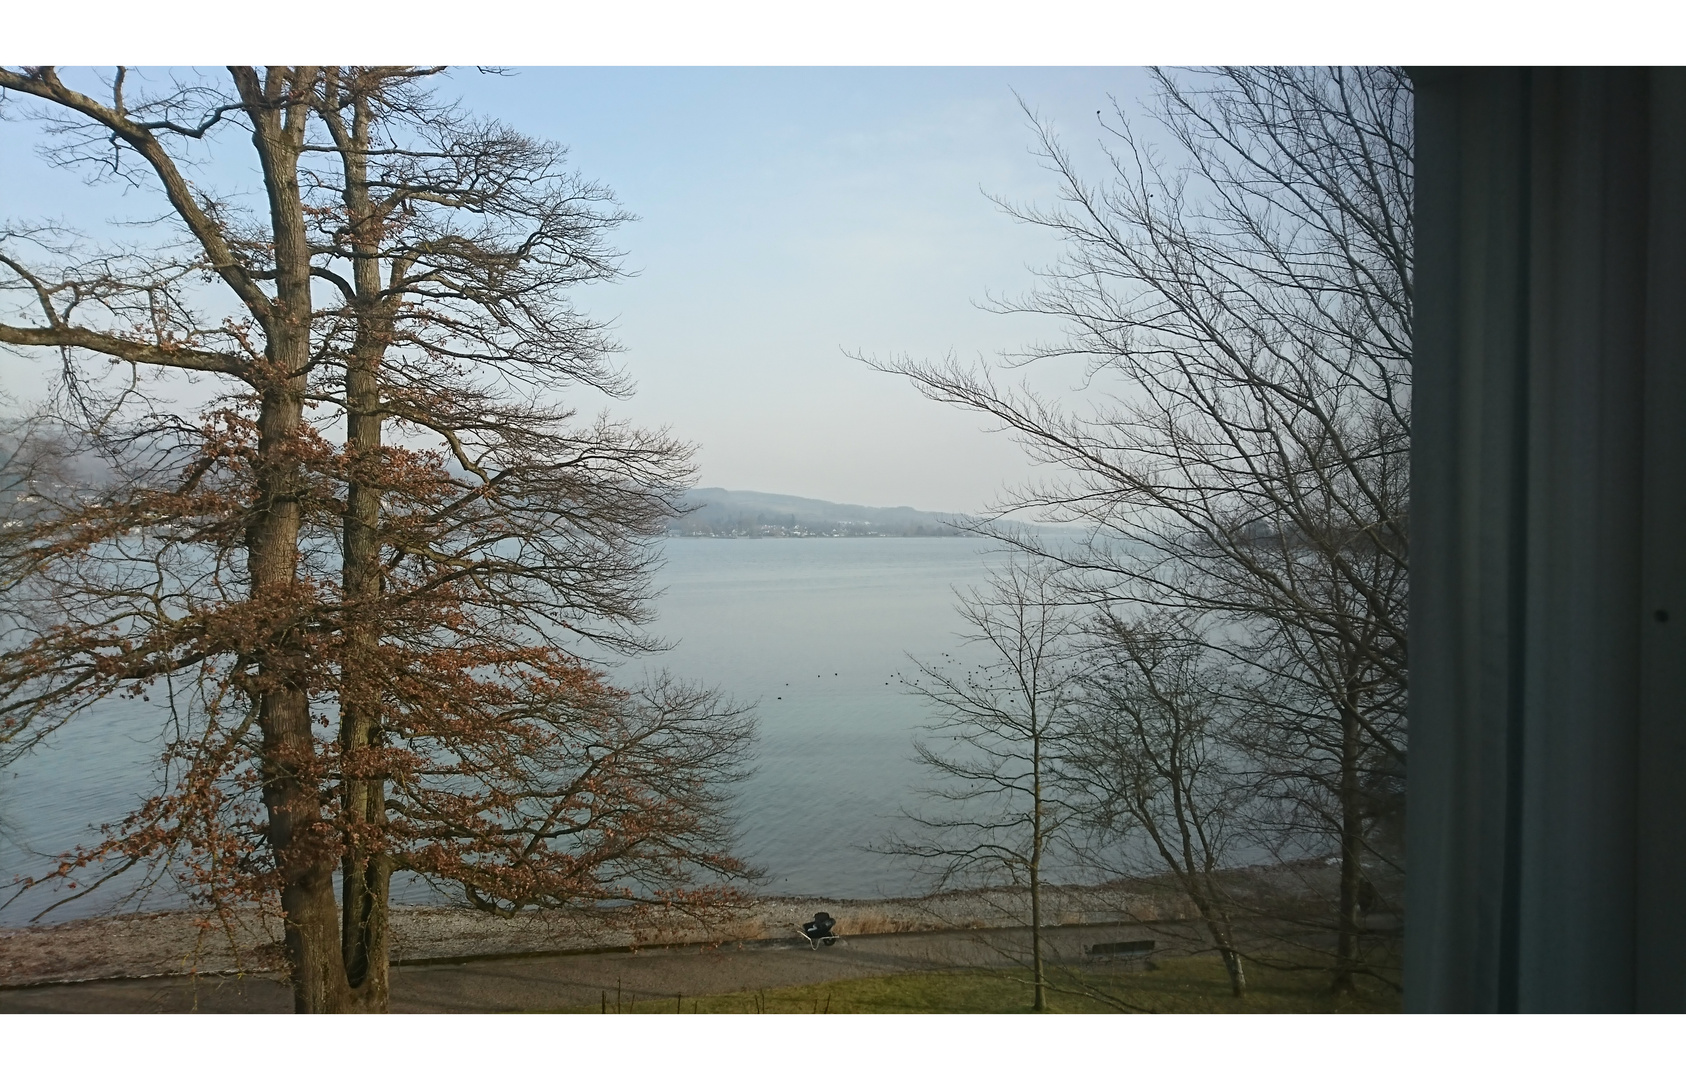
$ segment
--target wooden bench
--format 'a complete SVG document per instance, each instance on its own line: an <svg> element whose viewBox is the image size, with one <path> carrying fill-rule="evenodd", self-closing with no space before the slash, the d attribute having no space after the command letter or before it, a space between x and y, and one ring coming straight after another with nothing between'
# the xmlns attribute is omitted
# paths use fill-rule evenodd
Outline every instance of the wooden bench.
<svg viewBox="0 0 1686 1080"><path fill-rule="evenodd" d="M1125 941L1096 943L1087 946L1086 952L1090 957L1100 959L1135 960L1145 959L1154 951L1155 943L1151 938Z"/></svg>

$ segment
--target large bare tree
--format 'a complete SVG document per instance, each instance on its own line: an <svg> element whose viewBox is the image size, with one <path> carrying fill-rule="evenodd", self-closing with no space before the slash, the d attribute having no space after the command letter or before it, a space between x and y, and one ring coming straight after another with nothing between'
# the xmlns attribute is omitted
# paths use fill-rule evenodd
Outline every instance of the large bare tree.
<svg viewBox="0 0 1686 1080"><path fill-rule="evenodd" d="M430 70L231 68L227 82L143 88L121 69L99 95L69 89L53 69L0 70L0 89L46 103L61 163L102 169L164 193L185 241L90 253L52 229L12 230L0 255L13 305L0 326L0 343L62 351L66 402L117 478L98 491L67 493L6 568L28 597L5 659L4 741L15 752L99 699L165 679L188 705L168 746L172 783L98 848L66 862L168 860L198 895L216 905L278 896L297 1008L309 1011L386 1007L386 905L391 874L404 870L456 885L483 908L603 902L710 904L746 869L730 856L725 784L740 773L751 730L747 716L711 693L662 681L630 692L611 687L593 657L643 647L652 543L689 478L686 449L665 434L575 415L562 396L576 387L625 392L602 329L571 306L569 288L616 274L606 232L622 217L607 192L567 170L562 150L462 112L429 92ZM87 376L88 358L214 373L228 390L197 424L148 407L138 379L112 387ZM195 143L223 156L246 130L260 153L263 201L253 208L189 184L178 159Z"/></svg>
<svg viewBox="0 0 1686 1080"><path fill-rule="evenodd" d="M1334 912L1334 987L1347 991L1358 969L1367 860L1398 863L1399 853L1371 843L1377 819L1396 802L1405 763L1406 636L1413 241L1411 87L1398 68L1223 68L1180 77L1157 71L1158 95L1150 111L1166 141L1158 145L1140 135L1123 106L1103 125L1104 177L1088 178L1049 127L1037 123L1043 159L1064 187L1057 207L1006 207L1014 215L1061 238L1065 255L1030 296L1000 308L1058 317L1069 332L1008 360L1008 367L1078 357L1089 365L1080 405L1069 406L1006 381L1000 369L948 363L880 363L909 377L928 397L986 413L1016 435L1035 459L1061 468L1062 479L1013 495L1004 509L1035 509L1091 528L1080 550L1044 549L1032 535L1016 541L1086 577L1090 601L1147 605L1228 623L1213 645L1252 666L1270 721L1253 730L1260 777L1276 798L1279 848L1328 851L1341 866Z"/></svg>
<svg viewBox="0 0 1686 1080"><path fill-rule="evenodd" d="M1194 906L1225 965L1234 996L1243 996L1246 987L1245 966L1236 926L1237 907L1224 883L1223 870L1248 816L1248 784L1233 746L1234 727L1246 708L1200 631L1184 617L1128 618L1108 612L1090 625L1070 729L1057 770L1070 790L1080 818L1096 839L1087 857L1117 877L1168 873Z"/></svg>
<svg viewBox="0 0 1686 1080"><path fill-rule="evenodd" d="M924 792L926 807L906 813L916 831L886 849L918 860L940 887L984 883L1024 887L1028 901L1034 1010L1046 1011L1048 984L1043 945L1043 889L1049 857L1071 820L1070 805L1057 781L1057 767L1070 730L1075 671L1071 652L1078 615L1068 607L1053 565L1045 562L1015 562L996 572L987 588L964 595L956 608L969 627L961 637L967 648L941 660L915 658L917 673L906 685L937 714L925 738L915 743L918 756L938 784Z"/></svg>

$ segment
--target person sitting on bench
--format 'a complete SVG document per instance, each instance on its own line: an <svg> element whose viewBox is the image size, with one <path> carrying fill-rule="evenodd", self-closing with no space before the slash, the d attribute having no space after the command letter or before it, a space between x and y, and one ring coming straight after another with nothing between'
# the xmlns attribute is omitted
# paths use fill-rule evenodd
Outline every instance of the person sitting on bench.
<svg viewBox="0 0 1686 1080"><path fill-rule="evenodd" d="M810 942L812 947L816 948L822 943L829 945L837 939L834 933L835 921L828 913L822 911L816 913L812 921L802 925L801 931Z"/></svg>

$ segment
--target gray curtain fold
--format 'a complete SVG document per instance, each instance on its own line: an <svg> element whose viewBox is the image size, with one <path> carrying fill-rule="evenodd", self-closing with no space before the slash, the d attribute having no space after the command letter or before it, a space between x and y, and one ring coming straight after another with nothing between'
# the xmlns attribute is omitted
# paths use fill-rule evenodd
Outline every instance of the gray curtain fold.
<svg viewBox="0 0 1686 1080"><path fill-rule="evenodd" d="M1416 1011L1644 1011L1686 1009L1686 594L1681 553L1686 520L1686 74L1679 70L1416 70L1417 161L1409 802L1405 1006Z"/></svg>

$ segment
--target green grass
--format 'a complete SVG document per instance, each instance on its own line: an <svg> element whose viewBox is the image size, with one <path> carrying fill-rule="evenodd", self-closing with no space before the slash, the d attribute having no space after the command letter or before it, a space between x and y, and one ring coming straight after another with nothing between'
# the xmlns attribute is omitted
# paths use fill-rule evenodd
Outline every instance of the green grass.
<svg viewBox="0 0 1686 1080"><path fill-rule="evenodd" d="M1327 972L1274 970L1254 963L1249 970L1249 993L1241 999L1232 997L1221 961L1214 957L1165 958L1153 971L1122 972L1098 966L1050 970L1050 1011L1064 1013L1111 1013L1122 1011L1201 1013L1258 1012L1395 1012L1401 1008L1398 992L1366 979L1355 994L1337 998L1329 993ZM1031 1011L1032 989L1018 971L967 970L874 977L697 998L644 1000L626 1005L626 1012L745 1013L1006 1013ZM1094 996L1078 992L1084 985ZM1125 1009L1105 998L1131 1006Z"/></svg>

